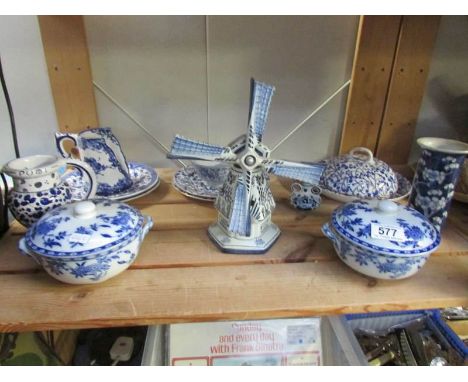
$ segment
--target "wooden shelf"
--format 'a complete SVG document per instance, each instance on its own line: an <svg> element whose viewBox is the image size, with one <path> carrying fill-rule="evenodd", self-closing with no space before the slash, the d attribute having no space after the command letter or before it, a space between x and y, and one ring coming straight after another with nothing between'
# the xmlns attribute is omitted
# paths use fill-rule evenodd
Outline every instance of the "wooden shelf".
<svg viewBox="0 0 468 382"><path fill-rule="evenodd" d="M134 264L120 275L101 284L77 286L63 284L50 277L31 260L19 254L16 245L25 229L16 223L0 242L0 331L46 330L220 320L286 317L442 307L468 305L468 209L466 205L454 203L440 249L432 256L422 270L409 279L397 281L385 281L366 278L350 269L338 259L329 241L321 235L320 226L329 219L330 212L339 204L325 199L317 211L302 214L289 206L287 185L273 178L272 186L277 202L274 219L283 232L275 246L266 255L230 255L220 253L207 237L205 228L216 218L216 212L210 204L187 199L170 187L173 170L159 170L163 182L155 192L131 203L155 219L155 228L148 235Z"/></svg>

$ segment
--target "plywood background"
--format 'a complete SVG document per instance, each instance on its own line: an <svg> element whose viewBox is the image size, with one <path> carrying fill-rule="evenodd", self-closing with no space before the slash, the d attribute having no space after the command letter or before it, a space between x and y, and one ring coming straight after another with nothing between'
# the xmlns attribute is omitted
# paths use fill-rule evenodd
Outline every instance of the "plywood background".
<svg viewBox="0 0 468 382"><path fill-rule="evenodd" d="M85 21L93 78L113 96L163 143L169 145L175 132L224 145L245 131L248 113L249 89L250 76L273 84L278 88L273 102L265 140L271 147L350 77L358 23L358 16L251 17L191 16L85 16ZM276 157L297 160L316 160L336 153L343 122L346 92L334 100L276 152ZM122 141L129 159L146 162L161 167L173 165L156 146L147 139L130 120L100 93L96 91L97 106L101 125L110 125Z"/></svg>

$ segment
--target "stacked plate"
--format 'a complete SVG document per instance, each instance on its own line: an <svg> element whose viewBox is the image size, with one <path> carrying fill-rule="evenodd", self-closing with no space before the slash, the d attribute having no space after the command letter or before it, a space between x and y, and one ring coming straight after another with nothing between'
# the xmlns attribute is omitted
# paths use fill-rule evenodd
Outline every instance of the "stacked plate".
<svg viewBox="0 0 468 382"><path fill-rule="evenodd" d="M158 187L160 183L160 179L155 169L143 163L129 162L128 164L132 183L131 187L121 192L107 196L104 198L119 201L129 201L143 196L151 192ZM73 170L64 175L64 180L72 187L73 199L82 200L90 186L86 178L82 176L79 170Z"/></svg>

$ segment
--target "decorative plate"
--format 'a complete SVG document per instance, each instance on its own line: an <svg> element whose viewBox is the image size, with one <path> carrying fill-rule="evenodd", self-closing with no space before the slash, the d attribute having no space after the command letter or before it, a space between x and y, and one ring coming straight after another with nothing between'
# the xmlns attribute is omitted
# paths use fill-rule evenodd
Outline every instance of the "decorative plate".
<svg viewBox="0 0 468 382"><path fill-rule="evenodd" d="M94 255L112 247L126 243L134 239L142 230L144 218L137 209L121 202L98 199L72 203L51 210L39 219L27 232L25 237L27 246L34 252L44 256L53 257L78 257Z"/></svg>
<svg viewBox="0 0 468 382"><path fill-rule="evenodd" d="M181 169L175 173L172 184L179 192L188 197L204 201L215 201L222 184L213 185L209 180L201 178L195 166L188 166ZM227 168L223 168L219 170L220 172L220 177L227 176L229 169Z"/></svg>
<svg viewBox="0 0 468 382"><path fill-rule="evenodd" d="M160 180L156 170L150 166L142 163L132 162L128 162L131 177L133 182L132 186L128 189L116 194L103 197L107 199L121 201L127 201L141 197L151 192L159 186ZM80 172L76 169L65 174L63 178L68 184L72 186L72 194L74 200L83 200L89 185L86 178L82 177Z"/></svg>
<svg viewBox="0 0 468 382"><path fill-rule="evenodd" d="M411 182L402 175L396 172L395 172L398 182L398 188L396 192L390 195L388 200L395 201L399 201L409 196L412 186ZM322 194L331 199L336 200L342 202L351 202L357 199L361 199L359 197L339 194L335 192L326 189L322 189Z"/></svg>
<svg viewBox="0 0 468 382"><path fill-rule="evenodd" d="M330 191L336 194L350 196L354 198L369 199L387 199L392 195L396 193L398 188L398 181L395 172L384 162L373 157L372 151L364 147L358 147L351 150L349 154L338 156L325 161L326 167L321 178L320 185L324 190Z"/></svg>
<svg viewBox="0 0 468 382"><path fill-rule="evenodd" d="M336 209L332 215L332 226L339 234L358 246L377 252L402 255L409 255L425 253L435 248L440 242L440 235L426 217L411 207L404 206L388 200L378 201L365 201L361 200L348 203Z"/></svg>

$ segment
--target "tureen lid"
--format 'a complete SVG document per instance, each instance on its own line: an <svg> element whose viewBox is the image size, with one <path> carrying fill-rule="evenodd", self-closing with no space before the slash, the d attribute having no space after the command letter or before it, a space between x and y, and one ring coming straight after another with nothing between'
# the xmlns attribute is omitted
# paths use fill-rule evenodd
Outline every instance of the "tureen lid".
<svg viewBox="0 0 468 382"><path fill-rule="evenodd" d="M340 234L353 243L380 253L401 254L405 255L425 253L434 249L440 244L440 236L438 232L425 216L410 207L404 206L388 200L380 201L374 200L372 201L355 201L344 205L336 209L332 215L332 227Z"/></svg>
<svg viewBox="0 0 468 382"><path fill-rule="evenodd" d="M321 179L321 186L326 189L342 195L353 196L366 199L386 199L391 197L398 189L398 180L395 173L385 162L373 157L372 151L364 147L358 147L351 150L348 154L332 158L326 161L326 167Z"/></svg>
<svg viewBox="0 0 468 382"><path fill-rule="evenodd" d="M25 237L27 246L33 251L41 255L52 257L70 257L87 256L99 253L118 245L124 245L134 239L135 235L141 231L144 218L138 210L124 203L106 200L89 200L68 204L49 211L36 222L28 231Z"/></svg>

